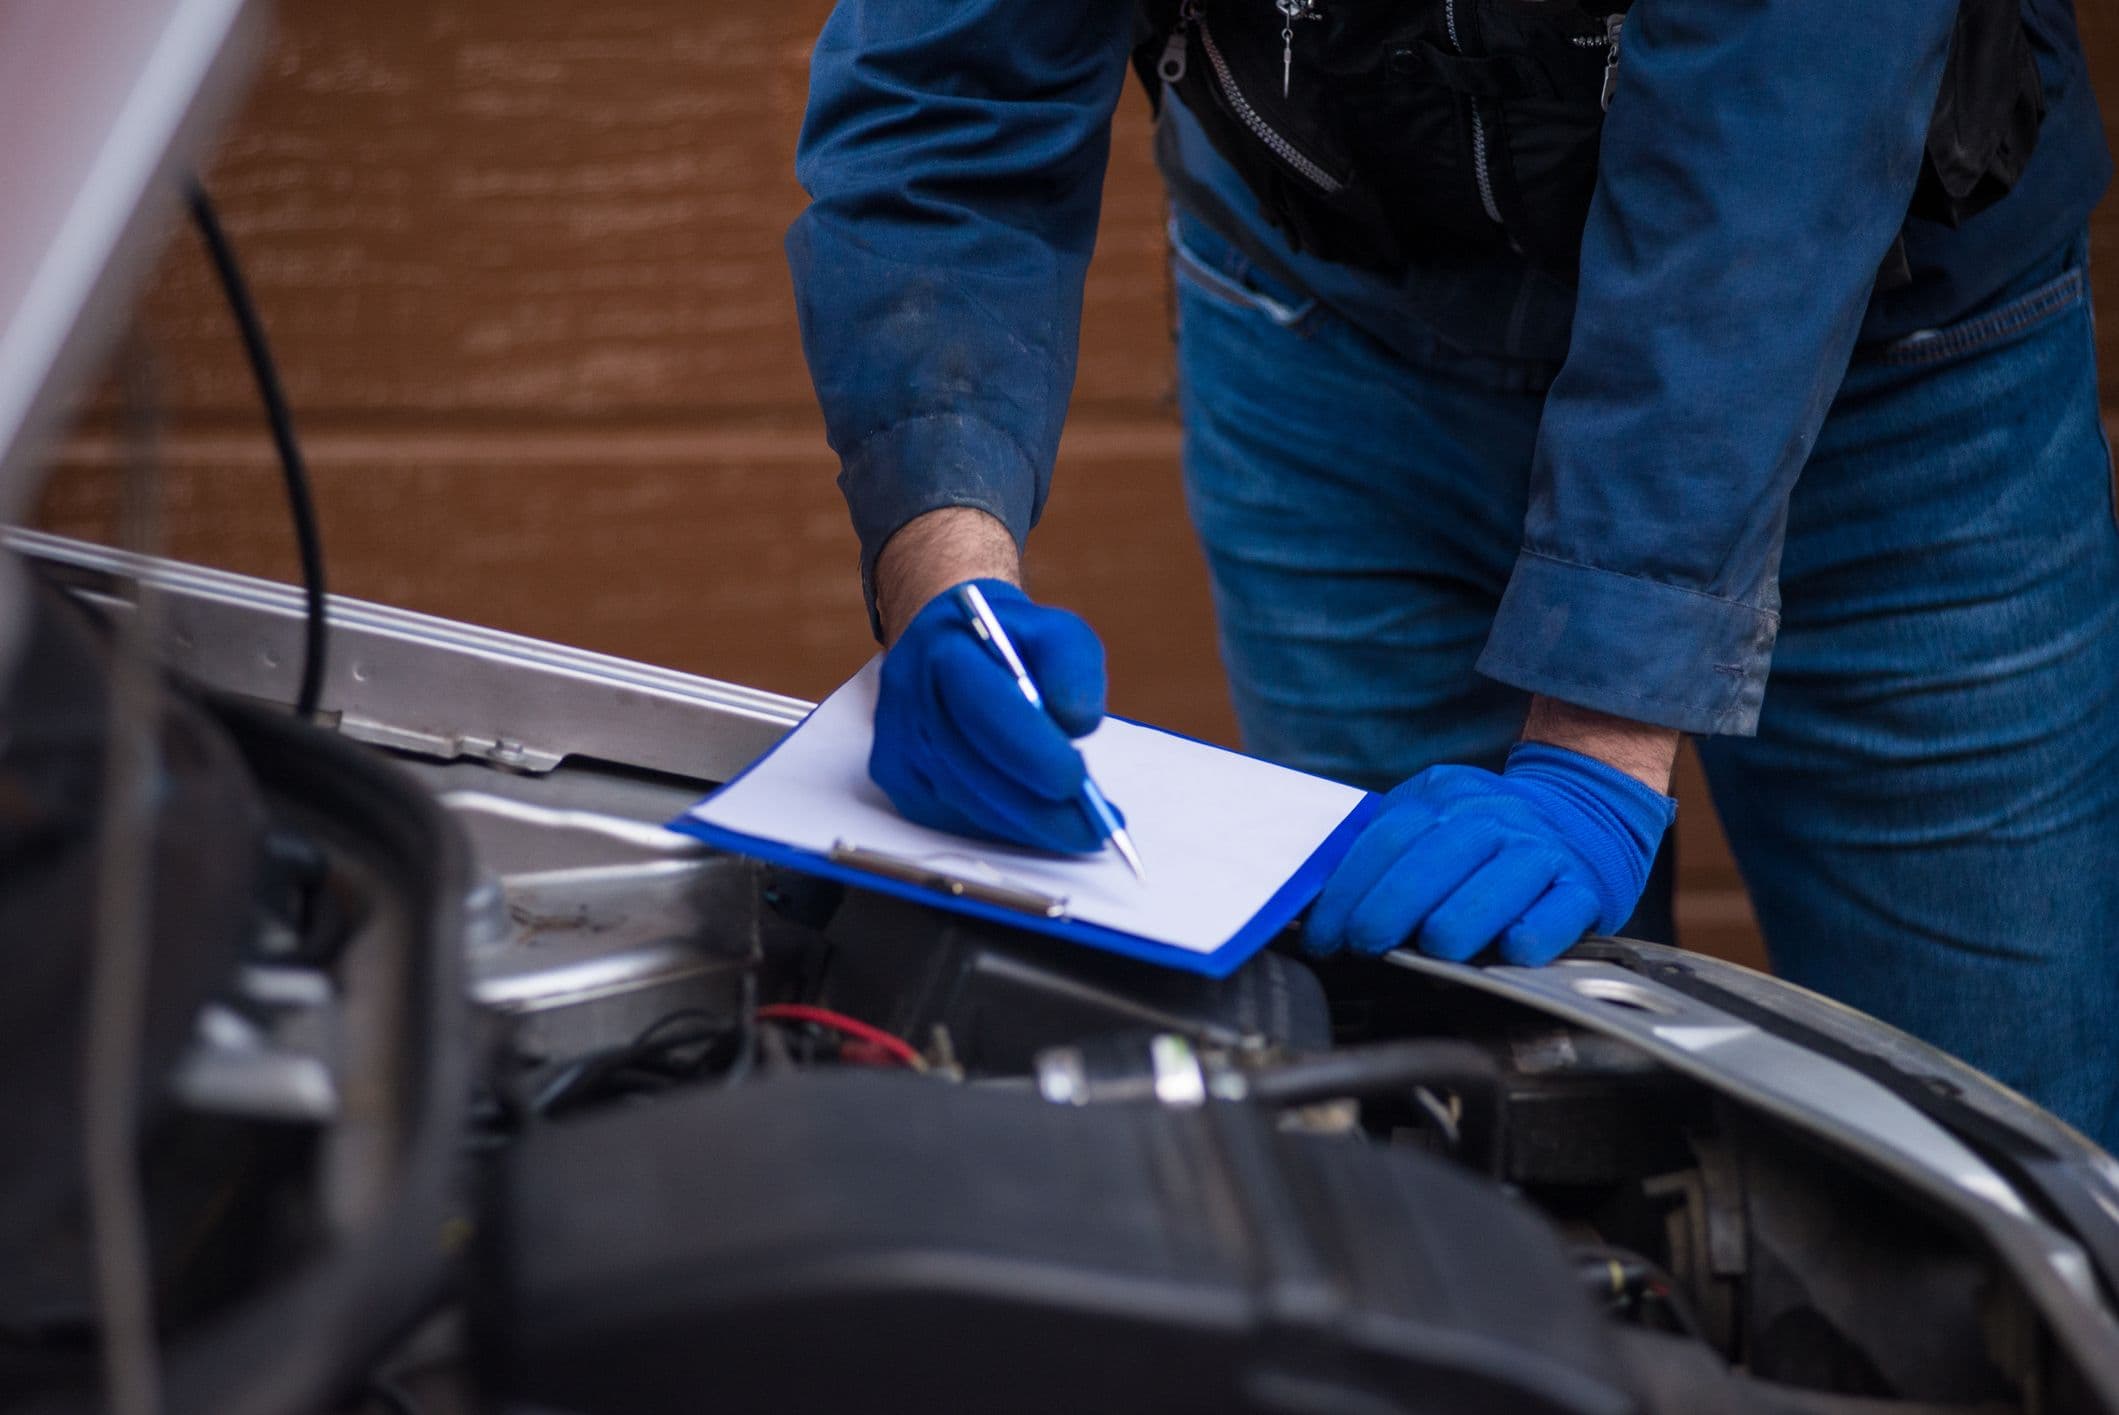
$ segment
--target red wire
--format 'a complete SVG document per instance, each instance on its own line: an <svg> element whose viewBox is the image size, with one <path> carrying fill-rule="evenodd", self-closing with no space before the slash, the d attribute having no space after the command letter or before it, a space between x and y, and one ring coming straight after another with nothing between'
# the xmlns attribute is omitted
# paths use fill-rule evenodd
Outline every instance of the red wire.
<svg viewBox="0 0 2119 1415"><path fill-rule="evenodd" d="M756 1015L759 1019L804 1022L826 1027L874 1046L904 1065L919 1070L925 1070L925 1063L916 1051L901 1038L852 1017L824 1008L803 1004L770 1004L756 1008Z"/></svg>

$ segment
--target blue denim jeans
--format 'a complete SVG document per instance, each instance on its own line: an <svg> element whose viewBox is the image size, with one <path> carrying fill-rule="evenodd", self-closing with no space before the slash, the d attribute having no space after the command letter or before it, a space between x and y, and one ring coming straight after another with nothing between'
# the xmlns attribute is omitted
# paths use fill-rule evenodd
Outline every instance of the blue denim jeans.
<svg viewBox="0 0 2119 1415"><path fill-rule="evenodd" d="M1965 322L1859 352L1793 495L1781 573L1782 621L1757 737L1700 740L1711 790L1782 976L1851 1004L1960 1056L2119 1149L2119 528L2100 417L2082 246L2055 255ZM1180 217L1176 250L1187 495L1212 575L1224 660L1247 746L1268 758L1378 789L1443 760L1498 766L1524 718L1524 695L1472 672L1518 548L1548 365L1464 356L1437 344L1424 359L1385 349L1295 291L1276 285L1203 227Z"/></svg>

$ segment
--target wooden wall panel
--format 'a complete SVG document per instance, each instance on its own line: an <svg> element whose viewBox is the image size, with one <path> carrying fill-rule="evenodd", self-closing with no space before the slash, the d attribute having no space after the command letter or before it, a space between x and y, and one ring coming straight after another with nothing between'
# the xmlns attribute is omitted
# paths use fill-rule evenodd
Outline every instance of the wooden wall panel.
<svg viewBox="0 0 2119 1415"><path fill-rule="evenodd" d="M2098 338L2101 381L2109 424L2119 403L2119 202L2109 193L2092 219L2092 272L2097 308L2102 316ZM2106 127L2115 148L2119 150L2119 5L2110 0L2078 0L2075 6L2099 97L2103 104Z"/></svg>
<svg viewBox="0 0 2119 1415"><path fill-rule="evenodd" d="M358 6L288 7L264 78L210 175L271 323L281 329L291 396L309 419L506 420L502 433L557 420L629 425L679 418L769 420L806 431L815 425L781 241L804 201L791 176L811 40L830 7L825 0L722 6L643 0L600 6L479 0L380 0ZM1157 363L1164 322L1160 191L1146 154L1144 103L1130 91L1122 108L1099 264L1087 298L1083 404L1151 411L1169 387ZM247 416L254 403L204 268L179 249L147 305L170 370L169 401L185 414Z"/></svg>
<svg viewBox="0 0 2119 1415"><path fill-rule="evenodd" d="M314 464L336 589L807 696L823 694L871 652L852 571L855 552L802 366L780 237L803 203L790 175L811 43L829 0L707 6L688 0L373 0L357 6L288 5L263 78L209 173L275 339ZM1041 590L1090 614L1110 644L1116 708L1219 740L1233 737L1202 570L1185 528L1176 464L1160 191L1148 161L1144 103L1130 91L1121 105L1098 257L1090 276L1076 412L1032 568ZM170 549L209 563L289 579L294 566L272 461L228 320L188 234L179 232L144 308L170 405ZM1742 891L1690 762L1683 773L1681 922L1692 945L1754 960L1760 955ZM64 452L40 518L55 530L108 535L113 447L93 416ZM2095 3L2082 16L2110 92L2119 92L2119 20ZM2119 309L2119 211L2108 203L2097 224L2101 303ZM2119 319L2105 321L2105 389L2119 401Z"/></svg>
<svg viewBox="0 0 2119 1415"><path fill-rule="evenodd" d="M777 239L800 202L787 178L803 96L804 41L822 13L818 4L698 6L669 1L598 5L386 2L351 6L287 6L267 75L211 175L266 309L283 328L291 394L312 420L362 414L393 422L442 417L634 419L799 408L800 366ZM251 399L198 263L177 259L150 307L176 371L170 395L180 408L247 412Z"/></svg>
<svg viewBox="0 0 2119 1415"><path fill-rule="evenodd" d="M336 591L811 697L824 696L874 652L854 576L854 544L833 479L811 447L777 433L677 431L626 434L562 432L519 443L479 434L327 435L305 439ZM1203 572L1183 526L1174 429L1084 420L1068 433L1049 532L1040 536L1039 588L1107 626L1117 710L1225 741L1234 735L1215 655L1212 617ZM250 574L292 579L294 559L271 448L261 438L214 432L178 440L168 449L165 518L167 552ZM77 437L41 508L44 525L106 539L114 522L116 439Z"/></svg>

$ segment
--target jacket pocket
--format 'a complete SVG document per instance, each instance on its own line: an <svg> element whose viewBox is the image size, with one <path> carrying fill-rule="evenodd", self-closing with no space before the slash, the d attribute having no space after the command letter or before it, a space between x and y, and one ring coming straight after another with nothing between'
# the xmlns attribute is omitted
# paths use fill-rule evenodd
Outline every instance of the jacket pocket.
<svg viewBox="0 0 2119 1415"><path fill-rule="evenodd" d="M1174 216L1169 225L1169 236L1173 268L1178 279L1200 296L1242 314L1262 316L1278 327L1306 333L1321 312L1318 298L1289 289L1263 275L1251 262L1192 217Z"/></svg>

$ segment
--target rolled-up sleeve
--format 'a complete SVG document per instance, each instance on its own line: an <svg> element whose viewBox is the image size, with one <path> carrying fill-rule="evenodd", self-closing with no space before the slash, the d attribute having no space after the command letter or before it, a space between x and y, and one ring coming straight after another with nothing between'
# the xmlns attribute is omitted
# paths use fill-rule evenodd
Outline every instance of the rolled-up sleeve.
<svg viewBox="0 0 2119 1415"><path fill-rule="evenodd" d="M862 552L862 580L872 596L874 560L891 535L914 516L947 506L973 506L997 516L1021 542L1041 512L1074 379L1084 277L1094 243L1113 112L1124 81L1131 22L1130 0L840 0L816 45L796 171L813 202L792 227L787 244L806 354Z"/></svg>
<svg viewBox="0 0 2119 1415"><path fill-rule="evenodd" d="M1619 84L1604 132L1599 181L1586 232L1572 343L1542 419L1523 547L1478 667L1491 678L1588 707L1689 732L1747 734L1755 731L1778 622L1778 571L1788 500L1846 370L1879 267L1905 221L1958 7L1946 0L1636 0L1624 29Z"/></svg>

